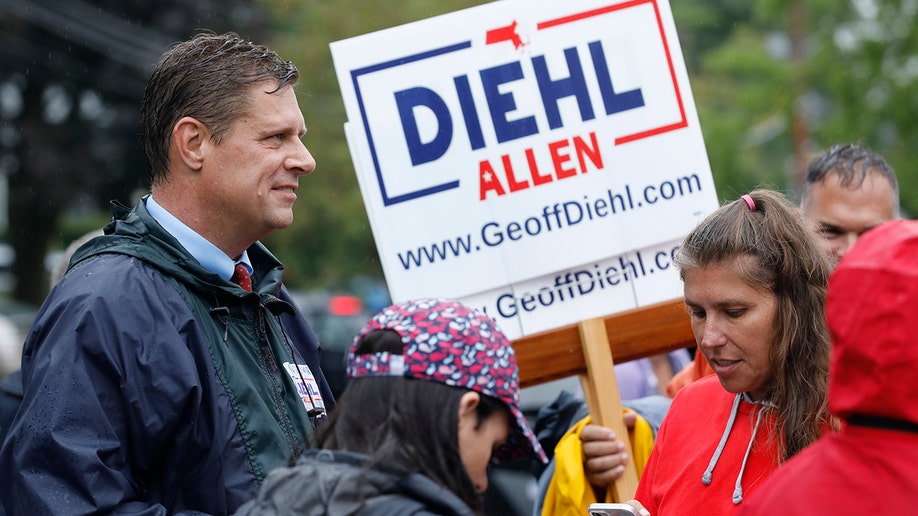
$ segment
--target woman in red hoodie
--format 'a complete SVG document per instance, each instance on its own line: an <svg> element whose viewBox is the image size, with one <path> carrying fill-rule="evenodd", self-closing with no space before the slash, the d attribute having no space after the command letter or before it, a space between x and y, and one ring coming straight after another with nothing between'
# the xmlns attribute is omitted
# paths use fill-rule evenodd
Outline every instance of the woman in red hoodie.
<svg viewBox="0 0 918 516"><path fill-rule="evenodd" d="M829 341L824 319L824 298L830 264L794 206L779 192L758 190L720 208L699 224L684 240L676 258L684 284L684 296L697 346L717 374L690 384L677 395L661 427L637 489L636 500L653 515L688 514L730 514L784 461L817 439L830 424L826 400Z"/></svg>

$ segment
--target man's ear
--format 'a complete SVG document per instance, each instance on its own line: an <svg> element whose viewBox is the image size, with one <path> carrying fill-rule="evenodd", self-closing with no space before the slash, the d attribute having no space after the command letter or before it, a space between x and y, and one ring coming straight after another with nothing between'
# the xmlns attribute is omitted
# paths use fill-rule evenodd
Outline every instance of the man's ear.
<svg viewBox="0 0 918 516"><path fill-rule="evenodd" d="M179 160L188 168L196 171L202 168L205 148L210 138L211 134L205 125L195 118L186 116L179 120L174 127L172 134L172 159Z"/></svg>

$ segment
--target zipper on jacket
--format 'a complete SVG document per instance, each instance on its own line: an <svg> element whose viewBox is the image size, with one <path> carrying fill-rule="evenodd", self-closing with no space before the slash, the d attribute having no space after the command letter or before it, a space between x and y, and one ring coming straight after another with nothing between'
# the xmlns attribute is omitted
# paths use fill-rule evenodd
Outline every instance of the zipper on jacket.
<svg viewBox="0 0 918 516"><path fill-rule="evenodd" d="M290 446L292 455L296 458L302 452L301 441L297 436L285 406L281 383L278 382L278 377L281 373L276 359L273 352L268 344L265 313L267 309L264 305L260 303L257 319L256 337L261 353L263 371L271 386L272 396L278 416L278 422L286 437Z"/></svg>
<svg viewBox="0 0 918 516"><path fill-rule="evenodd" d="M210 309L210 313L215 316L218 321L223 324L224 328L223 342L225 345L227 344L229 323L225 317L229 315L229 310L227 307L219 306Z"/></svg>

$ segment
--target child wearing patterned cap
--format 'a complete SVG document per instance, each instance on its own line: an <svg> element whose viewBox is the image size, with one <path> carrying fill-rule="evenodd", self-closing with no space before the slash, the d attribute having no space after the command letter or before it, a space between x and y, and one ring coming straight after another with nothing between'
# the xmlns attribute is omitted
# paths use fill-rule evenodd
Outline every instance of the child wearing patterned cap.
<svg viewBox="0 0 918 516"><path fill-rule="evenodd" d="M479 514L482 508L481 493L488 487L487 464L530 456L545 461L545 455L520 410L518 372L513 348L492 319L475 309L446 299L419 299L389 306L372 318L355 339L348 360L348 385L330 418L318 435L318 450L306 451L293 467L277 469L268 476L256 500L245 505L238 514L276 514L280 512L299 514Z"/></svg>

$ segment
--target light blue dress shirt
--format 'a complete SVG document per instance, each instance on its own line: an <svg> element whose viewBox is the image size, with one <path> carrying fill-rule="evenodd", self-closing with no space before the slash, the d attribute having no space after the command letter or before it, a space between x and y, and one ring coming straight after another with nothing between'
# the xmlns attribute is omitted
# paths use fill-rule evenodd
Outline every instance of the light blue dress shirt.
<svg viewBox="0 0 918 516"><path fill-rule="evenodd" d="M246 251L235 261L212 243L190 228L161 206L153 198L151 194L144 198L148 213L169 233L206 269L229 281L233 275L236 262L245 263L251 274L253 268Z"/></svg>

